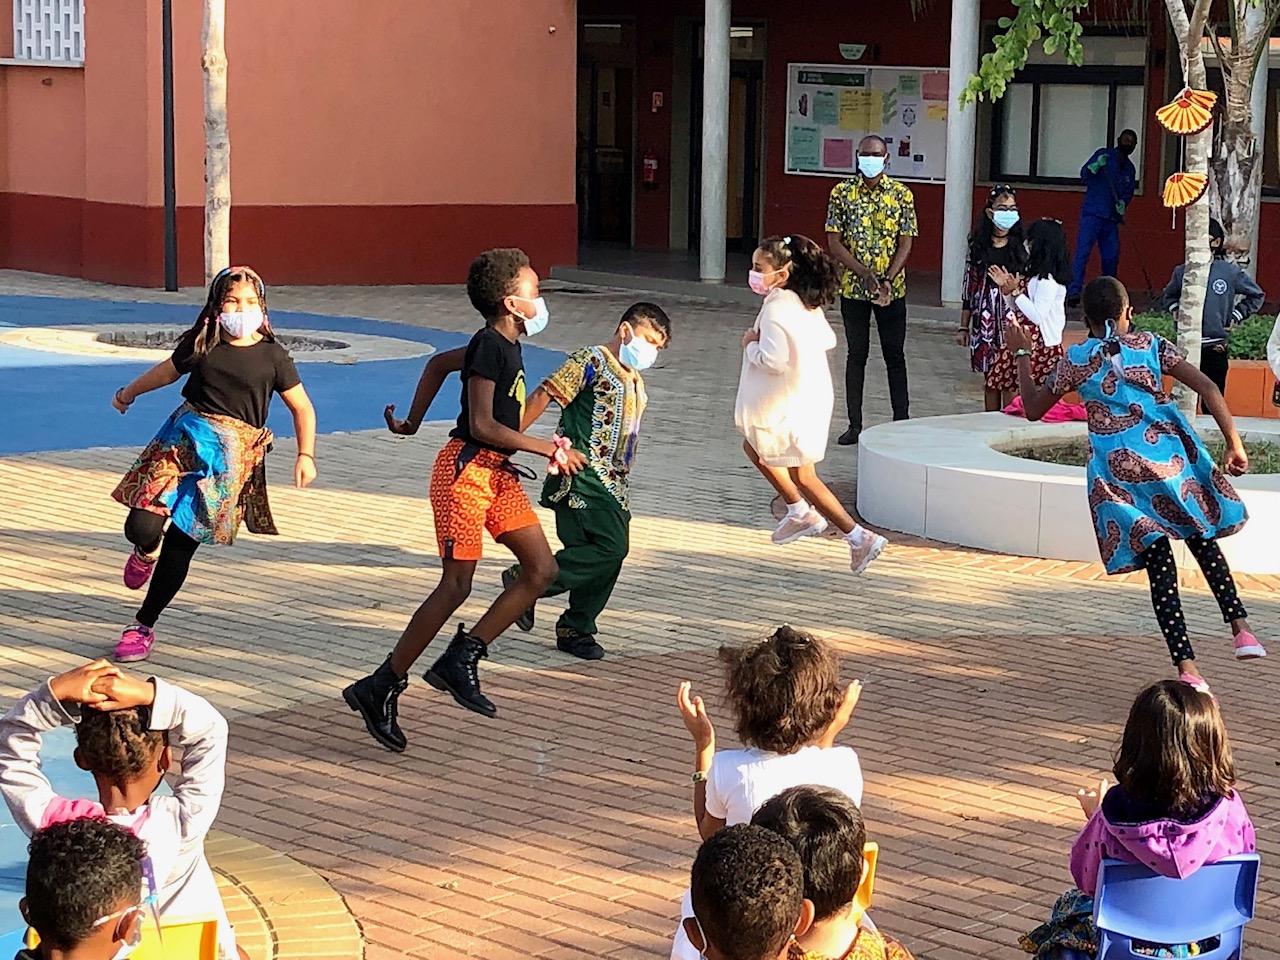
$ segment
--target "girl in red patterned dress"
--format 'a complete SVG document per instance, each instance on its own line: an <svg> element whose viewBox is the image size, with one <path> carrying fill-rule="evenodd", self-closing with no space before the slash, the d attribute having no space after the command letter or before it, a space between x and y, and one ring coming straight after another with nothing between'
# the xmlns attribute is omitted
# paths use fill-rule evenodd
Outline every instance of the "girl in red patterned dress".
<svg viewBox="0 0 1280 960"><path fill-rule="evenodd" d="M213 280L200 316L169 357L116 392L112 405L124 415L139 395L168 386L186 375L182 403L136 460L112 495L130 510L123 529L133 546L122 575L127 588L138 591L151 580L145 601L115 647L115 659L122 662L146 660L152 650L155 621L181 589L197 546L202 543L233 543L242 519L253 533L276 534L266 497L264 458L274 438L265 426L272 393L278 393L292 414L298 446L293 482L302 489L315 479L315 412L287 350L277 342L267 319L265 287L260 277L248 267L225 268Z"/></svg>

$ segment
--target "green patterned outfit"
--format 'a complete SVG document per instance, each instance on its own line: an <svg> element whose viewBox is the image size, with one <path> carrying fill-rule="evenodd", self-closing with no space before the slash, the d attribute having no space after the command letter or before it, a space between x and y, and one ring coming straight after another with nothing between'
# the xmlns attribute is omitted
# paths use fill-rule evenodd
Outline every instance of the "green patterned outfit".
<svg viewBox="0 0 1280 960"><path fill-rule="evenodd" d="M544 597L569 593L569 605L557 622L557 635L573 632L594 636L597 630L596 618L607 606L629 548L629 473L634 460L646 397L641 376L623 366L605 346L596 346L577 351L541 385L562 410L558 431L588 458L588 466L574 476L548 476L540 502L555 513L557 533L564 547L556 555L560 573Z"/></svg>

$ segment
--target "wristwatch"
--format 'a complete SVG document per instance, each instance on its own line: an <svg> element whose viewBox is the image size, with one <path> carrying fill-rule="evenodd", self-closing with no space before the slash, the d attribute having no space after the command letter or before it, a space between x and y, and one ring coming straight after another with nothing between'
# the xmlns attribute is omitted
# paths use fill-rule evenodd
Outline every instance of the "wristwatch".
<svg viewBox="0 0 1280 960"><path fill-rule="evenodd" d="M691 777L691 783L695 784L702 783L707 781L707 773L704 771L695 771Z"/></svg>
<svg viewBox="0 0 1280 960"><path fill-rule="evenodd" d="M1031 357L1031 351L1024 349L1017 349L1014 354L1015 358Z"/></svg>

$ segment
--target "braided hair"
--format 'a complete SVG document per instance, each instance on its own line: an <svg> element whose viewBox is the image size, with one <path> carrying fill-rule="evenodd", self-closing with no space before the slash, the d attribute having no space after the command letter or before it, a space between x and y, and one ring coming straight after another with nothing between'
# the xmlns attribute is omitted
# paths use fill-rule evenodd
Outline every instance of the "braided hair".
<svg viewBox="0 0 1280 960"><path fill-rule="evenodd" d="M222 329L218 319L224 302L231 288L243 281L248 281L255 287L264 316L264 322L260 332L264 340L274 342L275 338L267 319L267 295L264 282L252 268L245 266L223 268L212 280L209 287L206 301L195 323L186 336L194 336L193 350L195 359L203 358L221 341Z"/></svg>
<svg viewBox="0 0 1280 960"><path fill-rule="evenodd" d="M763 240L758 248L778 270L790 267L790 272L784 286L798 295L805 306L811 309L819 309L833 302L839 285L839 277L836 265L827 252L810 238L797 234L787 236L772 236Z"/></svg>
<svg viewBox="0 0 1280 960"><path fill-rule="evenodd" d="M168 744L167 730L149 730L151 711L146 706L105 712L85 705L81 711L81 719L75 728L81 758L89 771L108 778L118 784L133 783L153 763L160 750Z"/></svg>

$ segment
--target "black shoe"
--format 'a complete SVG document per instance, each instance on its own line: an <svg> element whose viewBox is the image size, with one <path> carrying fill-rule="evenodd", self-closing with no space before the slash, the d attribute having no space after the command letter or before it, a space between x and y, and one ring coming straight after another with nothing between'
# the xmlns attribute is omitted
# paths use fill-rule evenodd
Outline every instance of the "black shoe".
<svg viewBox="0 0 1280 960"><path fill-rule="evenodd" d="M343 698L352 710L361 714L369 733L382 745L395 752L403 752L408 743L397 723L398 698L408 686L407 678L398 677L392 669L388 659L374 673L350 685L343 690Z"/></svg>
<svg viewBox="0 0 1280 960"><path fill-rule="evenodd" d="M593 635L581 633L569 628L557 628L557 648L561 651L582 659L591 661L603 659L606 653Z"/></svg>
<svg viewBox="0 0 1280 960"><path fill-rule="evenodd" d="M1069 308L1078 308L1081 304L1081 299L1080 295L1070 295L1066 297L1065 306Z"/></svg>
<svg viewBox="0 0 1280 960"><path fill-rule="evenodd" d="M515 624L522 632L530 632L535 624L535 606L533 604L516 619ZM503 571L502 578L504 590L511 588L518 578L519 574L519 568L517 564Z"/></svg>
<svg viewBox="0 0 1280 960"><path fill-rule="evenodd" d="M425 674L424 679L435 689L450 693L459 705L489 718L494 718L497 712L496 706L481 693L478 676L478 661L487 657L487 647L481 640L468 634L461 623L456 635L445 652Z"/></svg>
<svg viewBox="0 0 1280 960"><path fill-rule="evenodd" d="M838 438L837 443L842 446L850 446L858 444L861 428L856 428L850 425L849 429Z"/></svg>

